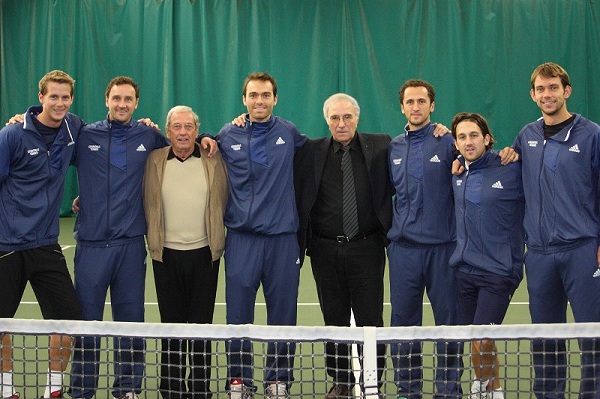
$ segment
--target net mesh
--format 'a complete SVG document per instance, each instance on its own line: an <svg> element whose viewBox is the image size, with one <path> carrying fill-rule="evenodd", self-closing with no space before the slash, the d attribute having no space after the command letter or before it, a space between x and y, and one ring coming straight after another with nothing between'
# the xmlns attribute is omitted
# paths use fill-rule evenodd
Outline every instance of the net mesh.
<svg viewBox="0 0 600 399"><path fill-rule="evenodd" d="M332 378L327 375L324 351L327 341L342 354L350 346L348 360L354 369L356 384L350 394L359 397L378 397L397 398L398 390L394 380L394 364L399 364L401 354L393 361L390 346L413 342L422 351L412 365L423 377L414 383L422 383L422 396L431 397L436 393L435 366L440 359L437 354L441 345L454 345L464 343L462 386L466 398L475 377L475 367L472 362L471 341L485 338L494 340L499 361L501 385L506 398L534 398L532 340L541 340L552 348L551 356L565 356L568 366L565 370L565 397L578 396L582 379L579 365L581 355L580 342L600 337L600 323L590 323L547 325L525 325L381 328L367 327L283 327L246 325L242 326L60 321L0 319L0 331L11 338L11 347L13 354L13 385L22 398L36 398L43 395L47 384L49 334L59 333L75 337L99 337L98 382L96 398L110 398L115 395L113 362L122 363L131 356L115 355L115 345L129 348L132 339L144 339L144 363L140 397L155 398L168 397L206 397L199 391L208 386L214 398L226 398L228 386L228 362L227 351L233 341L239 340L251 342L251 352L238 354L251 359L255 397L265 397L264 374L273 367L272 359L267 355L269 342L276 342L282 345L295 345L295 351L287 351L294 377L288 397L305 398L324 397L332 385ZM174 363L175 377L161 387L161 364L180 357L186 358L184 347L193 348L205 353L200 361L188 357L187 362L193 364L191 377L189 367L182 369ZM379 387L377 383L377 344L386 344L385 364ZM66 391L73 380L71 361L65 373L63 384ZM187 382L196 395L184 394L183 382ZM8 341L3 339L5 350ZM136 376L124 376L126 380Z"/></svg>

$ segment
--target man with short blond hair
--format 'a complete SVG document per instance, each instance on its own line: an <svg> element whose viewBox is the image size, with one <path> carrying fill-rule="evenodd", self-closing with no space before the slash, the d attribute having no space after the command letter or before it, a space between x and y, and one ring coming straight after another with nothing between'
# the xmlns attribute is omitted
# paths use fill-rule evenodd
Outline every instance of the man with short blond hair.
<svg viewBox="0 0 600 399"><path fill-rule="evenodd" d="M61 247L58 243L60 206L62 199L65 176L75 148L75 141L83 123L80 118L68 112L74 97L74 79L63 71L55 70L48 73L40 80L38 98L42 106L32 106L26 112L23 123L12 124L0 130L0 272L0 318L14 317L22 297L26 285L29 280L39 302L43 317L47 319L78 319L82 316L79 304ZM62 398L63 373L67 366L71 352L71 338L67 336L52 335L50 339L48 381L43 397ZM19 396L14 390L12 378L12 352L10 336L0 333L2 338L1 351L0 397L15 399Z"/></svg>

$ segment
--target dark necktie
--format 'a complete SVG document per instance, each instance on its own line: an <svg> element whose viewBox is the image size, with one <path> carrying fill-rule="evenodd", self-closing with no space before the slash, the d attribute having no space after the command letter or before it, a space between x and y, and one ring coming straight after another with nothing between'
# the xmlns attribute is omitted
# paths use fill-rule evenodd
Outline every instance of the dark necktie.
<svg viewBox="0 0 600 399"><path fill-rule="evenodd" d="M343 202L343 233L349 238L354 237L358 232L358 219L356 198L356 194L351 157L349 152L350 148L347 146L341 146L342 153L341 166L343 178L343 194L342 198Z"/></svg>

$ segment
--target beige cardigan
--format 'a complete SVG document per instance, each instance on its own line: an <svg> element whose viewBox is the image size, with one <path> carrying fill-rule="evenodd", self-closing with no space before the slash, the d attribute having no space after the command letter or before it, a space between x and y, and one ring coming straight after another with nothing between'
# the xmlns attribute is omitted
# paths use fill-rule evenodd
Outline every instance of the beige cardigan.
<svg viewBox="0 0 600 399"><path fill-rule="evenodd" d="M219 259L223 253L225 241L225 233L223 218L229 192L225 165L220 152L209 158L208 152L200 147L203 167L208 187L208 198L206 214L206 225L209 245L213 261ZM147 242L152 259L162 262L162 258L164 242L164 225L161 195L161 189L165 165L171 146L152 151L146 162L143 186L144 207L147 224Z"/></svg>

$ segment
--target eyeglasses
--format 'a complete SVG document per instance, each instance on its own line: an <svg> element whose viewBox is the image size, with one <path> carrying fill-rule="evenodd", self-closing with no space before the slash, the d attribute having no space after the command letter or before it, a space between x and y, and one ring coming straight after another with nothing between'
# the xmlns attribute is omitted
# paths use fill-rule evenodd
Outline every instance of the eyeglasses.
<svg viewBox="0 0 600 399"><path fill-rule="evenodd" d="M331 123L338 124L342 119L345 123L350 122L354 119L354 115L350 114L346 114L344 115L332 115L328 117L328 118Z"/></svg>
<svg viewBox="0 0 600 399"><path fill-rule="evenodd" d="M174 131L178 131L182 129L183 127L187 132L191 132L195 130L196 126L193 124L184 124L186 125L178 124L178 123L170 126L170 129Z"/></svg>

